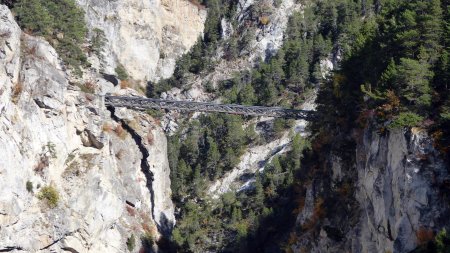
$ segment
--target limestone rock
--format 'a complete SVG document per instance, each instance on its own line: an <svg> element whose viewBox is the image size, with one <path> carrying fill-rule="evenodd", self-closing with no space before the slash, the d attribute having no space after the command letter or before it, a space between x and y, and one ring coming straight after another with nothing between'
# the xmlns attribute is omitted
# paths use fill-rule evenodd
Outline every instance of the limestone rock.
<svg viewBox="0 0 450 253"><path fill-rule="evenodd" d="M0 39L0 152L0 235L0 251L21 249L26 252L60 252L64 251L81 252L126 252L126 239L133 234L138 237L149 231L156 241L161 235L152 214L154 209L173 220L170 195L169 167L161 157L166 156L166 147L161 129L149 120L147 126L163 145L151 150L155 165L152 170L164 188L168 187L169 191L153 189L141 166L143 153L150 145L141 150L136 140L111 118L110 112L102 105L101 96L83 93L77 86L69 84L69 76L64 71L55 50L44 39L22 34L7 7L0 5L0 31L9 30ZM46 200L39 197L43 187L51 187L59 198L54 207ZM101 94L114 91L117 87L100 78L93 81ZM155 199L158 205L152 203L152 191L157 192Z"/></svg>
<svg viewBox="0 0 450 253"><path fill-rule="evenodd" d="M202 7L194 5L190 2L185 0L165 0L159 1L137 0L111 1L107 0L77 0L78 4L85 10L87 25L91 31L96 28L103 31L107 40L104 50L102 66L96 66L103 69L109 74L114 74L119 63L126 69L131 78L142 81L153 81L171 76L174 70L176 58L190 49L202 34L207 12Z"/></svg>

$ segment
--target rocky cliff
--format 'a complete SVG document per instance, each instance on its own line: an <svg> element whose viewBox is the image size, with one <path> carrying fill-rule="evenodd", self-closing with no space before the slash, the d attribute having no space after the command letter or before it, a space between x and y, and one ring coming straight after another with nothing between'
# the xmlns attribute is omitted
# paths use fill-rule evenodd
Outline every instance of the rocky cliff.
<svg viewBox="0 0 450 253"><path fill-rule="evenodd" d="M93 0L77 0L78 4L86 11L86 22L92 36L96 29L103 32L107 41L100 57L93 55L91 61L95 67L109 74L114 74L117 66L123 66L131 78L141 81L153 81L171 76L174 70L176 59L191 48L202 34L207 11L201 6L193 4L185 0L166 0L158 1L129 0L123 1Z"/></svg>
<svg viewBox="0 0 450 253"><path fill-rule="evenodd" d="M155 242L162 234L169 232L174 223L173 210L170 193L169 169L166 156L166 139L159 125L147 114L120 110L106 110L99 95L107 92L128 93L132 90L123 90L100 78L75 85L71 83L54 49L43 39L27 35L20 30L8 8L0 5L0 154L0 183L2 190L0 201L0 251L53 252L125 252L128 238L136 237L136 251L141 244L140 236Z"/></svg>
<svg viewBox="0 0 450 253"><path fill-rule="evenodd" d="M308 186L304 196L304 208L297 218L297 227L302 235L292 249L298 253L307 248L314 252L341 252L345 251L358 252L409 252L433 238L433 234L448 223L449 204L444 201L445 187L449 179L448 169L439 152L434 149L431 138L427 135L425 130L414 128L410 131L397 130L382 134L368 128L359 135L353 162L349 162L348 157L333 155L327 160L330 178L323 174L321 179L316 179ZM341 203L327 203L331 198L324 197L320 193L332 194L325 189L331 189L339 193L332 198L343 200ZM325 210L334 210L330 214ZM325 185L330 182L331 188Z"/></svg>

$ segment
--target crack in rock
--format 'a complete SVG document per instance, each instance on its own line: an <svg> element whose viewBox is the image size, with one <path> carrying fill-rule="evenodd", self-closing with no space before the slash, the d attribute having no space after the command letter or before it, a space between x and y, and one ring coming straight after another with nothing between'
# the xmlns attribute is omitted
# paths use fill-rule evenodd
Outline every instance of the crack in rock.
<svg viewBox="0 0 450 253"><path fill-rule="evenodd" d="M122 119L115 115L115 108L111 106L106 107L111 113L111 118L115 121L121 124L124 129L129 133L141 152L142 156L140 167L142 172L146 177L147 185L146 185L150 192L151 204L152 204L151 209L151 214L153 219L158 227L158 231L162 229L156 221L154 211L155 204L154 199L154 191L152 185L154 178L154 176L150 169L150 166L148 162L149 152L143 143L142 138L139 134Z"/></svg>
<svg viewBox="0 0 450 253"><path fill-rule="evenodd" d="M65 238L66 237L75 233L76 232L80 231L78 230L77 230L70 232L66 233L61 237L58 239L57 239L50 244L40 249L39 250L39 251L47 249L54 245Z"/></svg>
<svg viewBox="0 0 450 253"><path fill-rule="evenodd" d="M0 248L0 252L9 252L17 250L22 251L23 251L23 248L18 246L7 246L5 247L1 249Z"/></svg>

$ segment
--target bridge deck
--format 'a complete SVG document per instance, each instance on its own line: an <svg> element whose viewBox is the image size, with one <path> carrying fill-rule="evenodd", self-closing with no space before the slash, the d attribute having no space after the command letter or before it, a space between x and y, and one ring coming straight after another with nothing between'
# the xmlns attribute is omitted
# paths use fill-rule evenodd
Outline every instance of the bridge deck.
<svg viewBox="0 0 450 253"><path fill-rule="evenodd" d="M180 101L172 100L167 100L148 98L117 96L113 96L105 95L105 105L117 107L125 107L133 109L162 109L186 111L207 112L217 112L243 115L260 116L264 116L286 118L303 119L307 120L313 117L313 111L289 109L278 107L250 106L237 105L235 104L218 104L207 102Z"/></svg>

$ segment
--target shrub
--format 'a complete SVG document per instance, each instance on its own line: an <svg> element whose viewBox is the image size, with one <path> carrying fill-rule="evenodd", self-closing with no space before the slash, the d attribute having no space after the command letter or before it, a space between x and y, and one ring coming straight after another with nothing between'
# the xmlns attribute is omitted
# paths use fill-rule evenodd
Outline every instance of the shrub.
<svg viewBox="0 0 450 253"><path fill-rule="evenodd" d="M57 206L59 199L59 194L57 190L52 186L44 186L40 191L38 195L38 199L46 201L48 206L51 208L55 208Z"/></svg>
<svg viewBox="0 0 450 253"><path fill-rule="evenodd" d="M26 184L26 188L28 192L32 193L33 191L33 183L31 181L27 181Z"/></svg>
<svg viewBox="0 0 450 253"><path fill-rule="evenodd" d="M413 127L419 125L419 123L423 121L423 117L417 114L410 112L406 112L404 113L400 113L391 123L388 127L390 129L397 129L407 127Z"/></svg>
<svg viewBox="0 0 450 253"><path fill-rule="evenodd" d="M120 88L122 89L126 89L130 87L131 85L130 81L126 80L121 80L120 83Z"/></svg>
<svg viewBox="0 0 450 253"><path fill-rule="evenodd" d="M94 28L92 32L91 44L90 48L91 52L92 52L99 57L100 60L103 60L103 58L102 54L107 41L104 31L98 28Z"/></svg>
<svg viewBox="0 0 450 253"><path fill-rule="evenodd" d="M79 85L79 89L80 88L82 92L92 94L96 93L95 92L96 86L95 82L88 80L90 81L86 81L83 85Z"/></svg>
<svg viewBox="0 0 450 253"><path fill-rule="evenodd" d="M134 235L131 235L127 240L126 244L128 249L130 252L134 250L133 249L135 248L135 239Z"/></svg>
<svg viewBox="0 0 450 253"><path fill-rule="evenodd" d="M436 245L437 249L437 252L440 253L450 252L450 236L447 232L445 228L444 228L436 235L435 240Z"/></svg>
<svg viewBox="0 0 450 253"><path fill-rule="evenodd" d="M263 16L259 18L260 23L265 26L266 25L268 25L270 21L270 18L267 16Z"/></svg>
<svg viewBox="0 0 450 253"><path fill-rule="evenodd" d="M124 67L123 66L119 64L115 69L115 71L117 75L120 80L127 80L128 78L128 74Z"/></svg>

